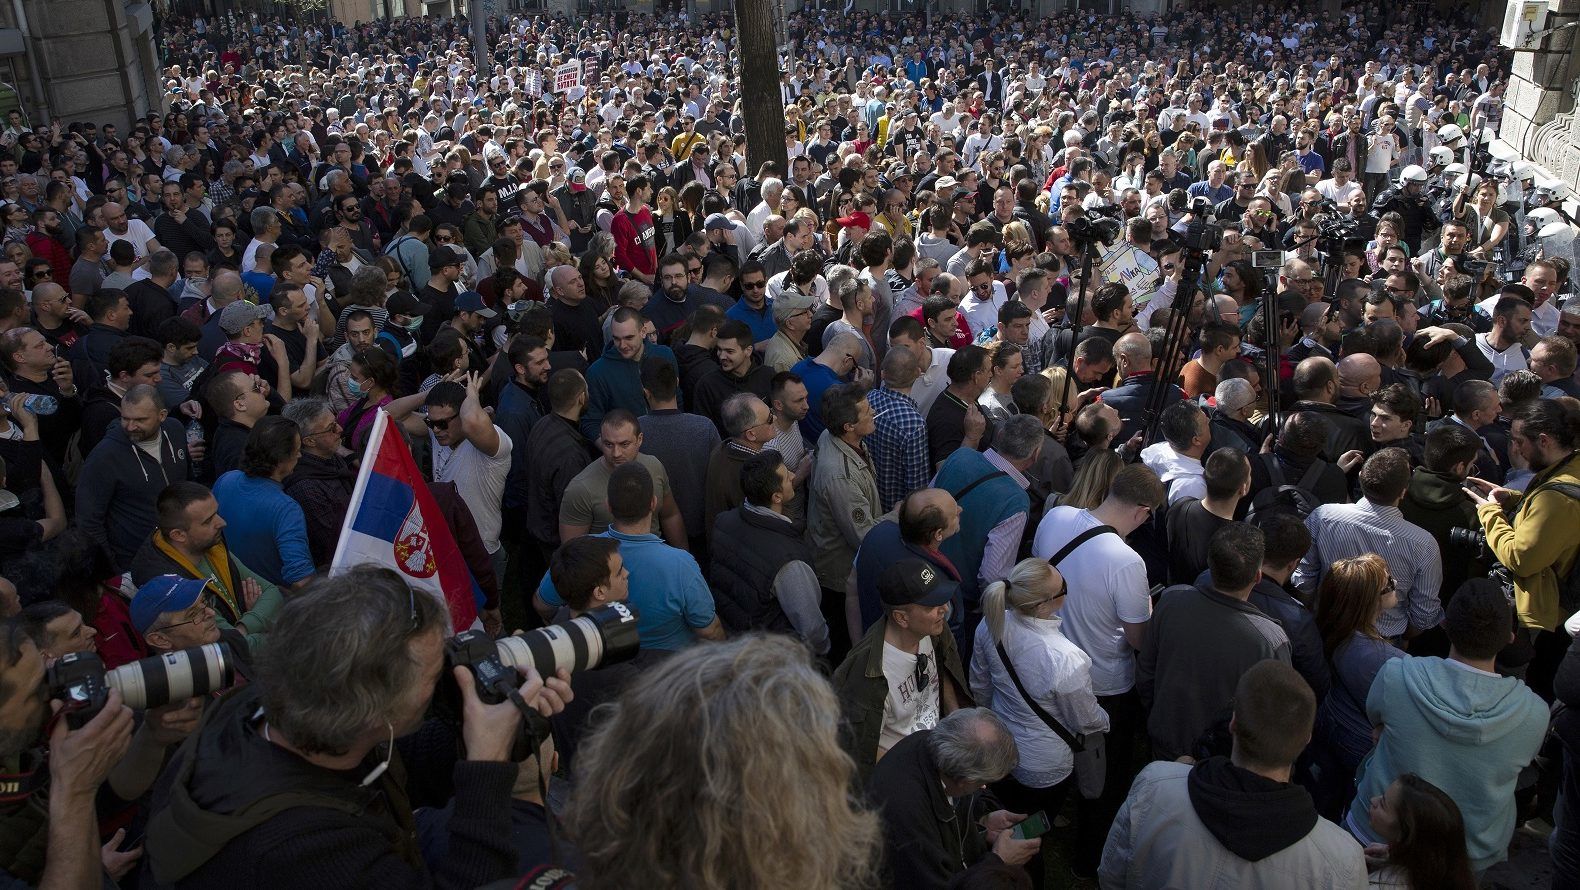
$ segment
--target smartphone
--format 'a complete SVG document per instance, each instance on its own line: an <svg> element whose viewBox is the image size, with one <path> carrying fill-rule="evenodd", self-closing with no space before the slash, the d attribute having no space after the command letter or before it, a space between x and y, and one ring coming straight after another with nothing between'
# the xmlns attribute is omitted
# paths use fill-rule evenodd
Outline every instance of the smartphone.
<svg viewBox="0 0 1580 890"><path fill-rule="evenodd" d="M1045 811L1039 811L1016 824L1012 830L1012 836L1017 839L1030 839L1039 837L1047 833L1052 828L1051 823Z"/></svg>

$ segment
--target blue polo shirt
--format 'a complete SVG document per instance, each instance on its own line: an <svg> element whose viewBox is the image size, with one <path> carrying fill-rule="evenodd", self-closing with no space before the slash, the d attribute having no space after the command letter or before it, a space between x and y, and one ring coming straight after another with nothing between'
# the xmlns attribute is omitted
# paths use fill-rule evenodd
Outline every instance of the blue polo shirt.
<svg viewBox="0 0 1580 890"><path fill-rule="evenodd" d="M753 336L755 343L762 343L773 338L777 330L773 316L772 300L767 298L763 309L759 312L751 308L742 298L725 312L726 318L742 321L752 329Z"/></svg>
<svg viewBox="0 0 1580 890"><path fill-rule="evenodd" d="M240 470L232 470L221 476L212 489L218 502L220 516L225 522L225 542L232 555L258 575L279 586L293 585L316 572L309 547L304 513L298 502L283 492L281 484L268 478L248 476Z"/></svg>
<svg viewBox="0 0 1580 890"><path fill-rule="evenodd" d="M669 546L654 534L629 535L610 528L596 536L618 540L620 555L629 574L629 604L637 610L639 641L641 649L682 650L696 641L694 630L705 628L715 620L715 610L713 596L694 558L688 552ZM544 602L555 607L563 605L549 575L545 573L537 592Z"/></svg>

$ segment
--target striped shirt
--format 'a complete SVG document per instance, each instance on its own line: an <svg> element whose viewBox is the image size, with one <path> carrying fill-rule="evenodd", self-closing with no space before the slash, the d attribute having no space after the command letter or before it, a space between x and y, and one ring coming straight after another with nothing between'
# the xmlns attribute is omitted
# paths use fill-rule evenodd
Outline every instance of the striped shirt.
<svg viewBox="0 0 1580 890"><path fill-rule="evenodd" d="M1296 570L1292 582L1309 598L1316 593L1325 571L1334 561L1374 553L1384 559L1397 586L1398 603L1380 614L1376 628L1384 637L1396 638L1404 634L1407 626L1422 632L1438 625L1444 617L1439 595L1442 578L1440 551L1434 538L1423 529L1407 521L1398 507L1378 505L1364 498L1357 504L1323 504L1305 520L1312 537L1312 546Z"/></svg>
<svg viewBox="0 0 1580 890"><path fill-rule="evenodd" d="M883 384L866 395L874 416L875 430L863 440L873 463L882 510L886 512L911 492L926 486L930 475L927 424L912 398Z"/></svg>

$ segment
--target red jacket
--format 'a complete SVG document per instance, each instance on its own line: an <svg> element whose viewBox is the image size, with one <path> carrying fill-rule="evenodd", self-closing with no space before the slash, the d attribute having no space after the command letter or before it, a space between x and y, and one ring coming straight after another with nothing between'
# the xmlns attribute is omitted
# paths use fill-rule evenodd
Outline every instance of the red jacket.
<svg viewBox="0 0 1580 890"><path fill-rule="evenodd" d="M613 215L610 232L616 242L615 265L623 270L640 272L649 276L657 275L657 259L654 241L655 231L651 213L645 206L634 216L623 209Z"/></svg>
<svg viewBox="0 0 1580 890"><path fill-rule="evenodd" d="M55 238L44 233L36 231L26 235L26 242L33 255L48 260L51 268L51 278L58 284L69 291L70 287L70 272L73 261L66 247Z"/></svg>

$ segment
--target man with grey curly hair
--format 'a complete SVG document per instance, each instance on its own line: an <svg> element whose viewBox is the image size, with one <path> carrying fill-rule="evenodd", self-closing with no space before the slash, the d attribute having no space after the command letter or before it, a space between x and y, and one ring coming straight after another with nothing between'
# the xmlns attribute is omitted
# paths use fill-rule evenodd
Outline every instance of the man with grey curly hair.
<svg viewBox="0 0 1580 890"><path fill-rule="evenodd" d="M960 708L939 721L933 729L916 731L895 745L875 767L867 786L868 799L882 815L887 887L944 887L963 868L992 854L1011 865L1023 865L1040 852L1040 839L1017 839L1010 828L1026 817L1000 808L986 786L1005 777L1018 761L1019 753L1013 736L998 716L986 708Z"/></svg>
<svg viewBox="0 0 1580 890"><path fill-rule="evenodd" d="M445 604L427 592L414 590L393 570L365 566L318 580L284 606L271 629L281 647L264 652L257 665L257 682L217 703L169 767L169 782L156 792L145 848L161 884L247 888L349 884L476 886L516 875L517 857L511 838L509 799L519 768L510 758L522 714L513 703L483 704L468 668L445 669ZM447 854L429 873L415 844L412 808L404 782L407 769L420 776L447 771L454 781L454 814ZM455 730L437 730L448 739L436 746L420 741L433 737L433 726L398 753L393 740L419 731L437 687L457 683L463 760L456 761ZM521 698L545 717L560 712L571 698L567 672L545 682L530 668L521 676Z"/></svg>

